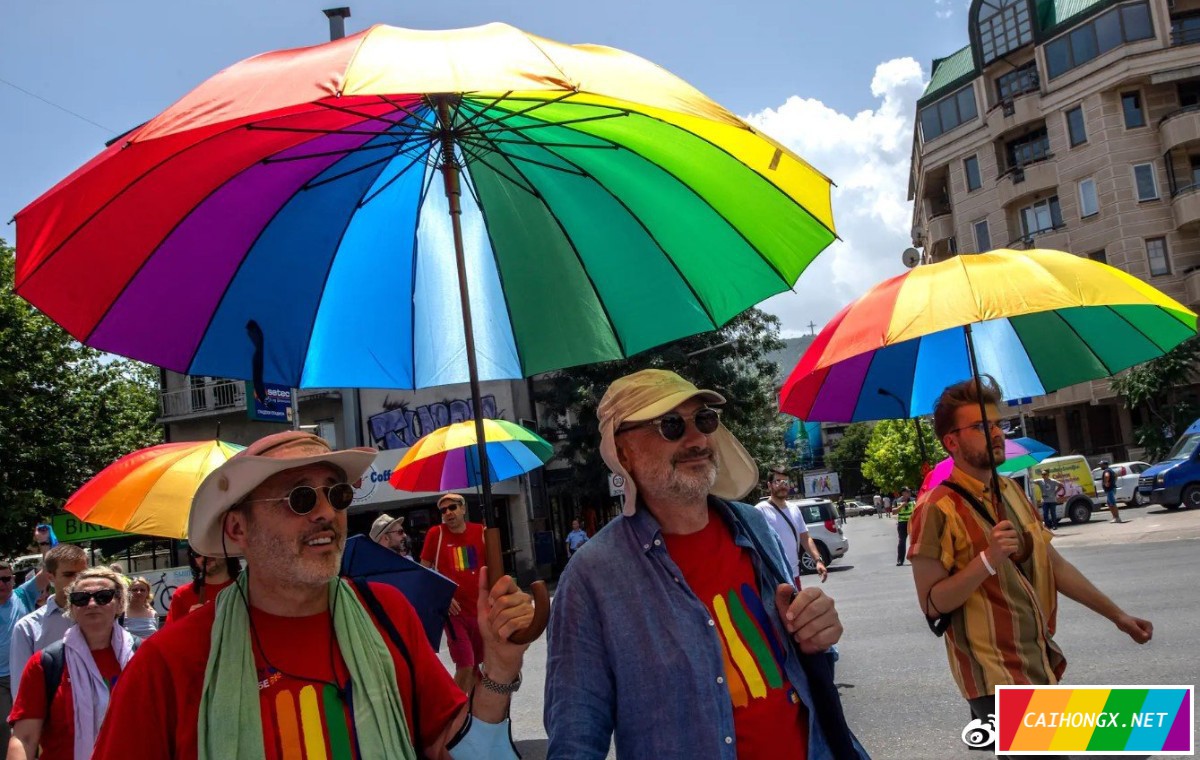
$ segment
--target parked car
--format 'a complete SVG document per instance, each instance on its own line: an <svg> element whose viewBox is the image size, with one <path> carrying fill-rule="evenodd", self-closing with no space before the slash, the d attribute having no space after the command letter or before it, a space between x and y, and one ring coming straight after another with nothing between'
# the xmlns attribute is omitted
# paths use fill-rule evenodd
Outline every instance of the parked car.
<svg viewBox="0 0 1200 760"><path fill-rule="evenodd" d="M847 518L867 514L874 514L874 509L873 505L864 503L856 500L845 500L845 515Z"/></svg>
<svg viewBox="0 0 1200 760"><path fill-rule="evenodd" d="M787 501L791 505L797 506L804 518L806 525L823 563L828 566L836 559L847 554L849 544L837 520L836 508L830 500L821 498L809 498ZM802 550L800 567L802 575L816 572L816 563L807 552Z"/></svg>
<svg viewBox="0 0 1200 760"><path fill-rule="evenodd" d="M1188 427L1164 460L1143 471L1140 476L1138 486L1139 497L1173 510L1183 507L1200 507L1200 418Z"/></svg>
<svg viewBox="0 0 1200 760"><path fill-rule="evenodd" d="M1031 502L1040 510L1041 498L1040 478L1042 470L1049 470L1050 477L1061 484L1056 494L1056 500L1058 504L1058 519L1068 518L1073 523L1078 524L1090 521L1092 512L1097 508L1097 491L1087 460L1080 454L1060 457L1048 458L1023 473L1029 485Z"/></svg>
<svg viewBox="0 0 1200 760"><path fill-rule="evenodd" d="M1116 500L1135 507L1143 505L1147 501L1139 496L1137 486L1141 474L1152 466L1147 463L1137 461L1116 463L1109 465L1117 477ZM1097 495L1095 504L1102 507L1107 505L1101 482L1101 468L1096 468L1091 471Z"/></svg>

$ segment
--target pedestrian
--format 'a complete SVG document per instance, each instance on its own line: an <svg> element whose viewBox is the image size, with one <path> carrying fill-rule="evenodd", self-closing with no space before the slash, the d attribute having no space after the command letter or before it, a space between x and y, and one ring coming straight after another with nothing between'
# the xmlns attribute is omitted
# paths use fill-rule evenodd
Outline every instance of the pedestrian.
<svg viewBox="0 0 1200 760"><path fill-rule="evenodd" d="M844 526L846 519L846 506L844 498L839 498L836 503L836 507L838 515L839 524Z"/></svg>
<svg viewBox="0 0 1200 760"><path fill-rule="evenodd" d="M11 760L86 760L90 758L109 705L111 692L132 656L137 639L116 622L126 604L126 589L119 576L106 566L82 570L66 590L69 604L65 614L72 622L64 636L27 662L8 721L13 726L7 757ZM125 754L142 756L137 746L125 745Z"/></svg>
<svg viewBox="0 0 1200 760"><path fill-rule="evenodd" d="M155 634L140 647L116 690L93 757L97 760L137 757L218 760L229 758L389 758L448 757L446 745L453 742L455 758L515 758L507 717L511 695L519 686L525 646L510 643L507 636L532 622L532 601L506 576L489 589L482 583L476 587L485 636L485 677L472 696L468 722L467 696L458 690L427 641L420 619L398 588L379 583L351 582L338 578L354 486L375 459L375 449L361 448L334 452L322 438L299 431L285 431L256 441L206 476L193 498L187 534L194 550L204 556L245 556L249 567L216 600Z"/></svg>
<svg viewBox="0 0 1200 760"><path fill-rule="evenodd" d="M588 548L565 567L550 614L544 717L549 739L548 758L604 759L614 738L618 758L797 758L850 760L867 756L847 726L832 676L832 647L843 631L832 599L818 588L794 588L780 542L756 509L730 500L744 497L758 483L758 468L736 438L720 424L721 394L698 388L671 371L644 370L614 381L599 404L600 452L610 470L626 479L624 511L591 538Z"/></svg>
<svg viewBox="0 0 1200 760"><path fill-rule="evenodd" d="M955 463L950 478L921 498L912 517L912 543L909 552L919 604L935 633L944 637L952 674L975 719L987 721L994 710L996 685L1051 685L1059 683L1067 663L1055 637L1059 592L1105 617L1137 643L1146 643L1152 636L1152 623L1129 615L1102 593L1051 545L1053 534L1044 527L1022 489L1008 477L998 477L999 499L993 490L988 448L990 443L995 464L1004 463L1004 431L999 422L1001 391L987 375L979 382L971 379L945 388L934 408L934 430ZM981 403L985 406L988 423L982 422Z"/></svg>
<svg viewBox="0 0 1200 760"><path fill-rule="evenodd" d="M873 497L873 501L874 511L878 519L883 517L883 496L877 493Z"/></svg>
<svg viewBox="0 0 1200 760"><path fill-rule="evenodd" d="M47 597L45 604L20 619L13 630L10 646L10 674L12 682L11 688L14 698L19 690L21 675L30 657L50 644L62 639L71 624L70 619L64 615L67 605L67 588L87 566L87 557L83 549L73 544L58 544L47 552L44 559L45 568L50 578L54 593Z"/></svg>
<svg viewBox="0 0 1200 760"><path fill-rule="evenodd" d="M193 579L191 584L177 588L173 594L164 623L164 626L181 620L193 611L214 600L219 593L231 584L241 570L240 558L231 557L204 556L196 553L193 547L188 547L189 565Z"/></svg>
<svg viewBox="0 0 1200 760"><path fill-rule="evenodd" d="M1111 523L1121 523L1126 521L1121 519L1116 500L1117 476L1107 459L1102 459L1099 463L1101 470L1101 481L1102 489L1105 495L1106 503L1112 517Z"/></svg>
<svg viewBox="0 0 1200 760"><path fill-rule="evenodd" d="M12 692L10 679L9 650L14 629L18 621L32 610L36 599L36 587L33 577L21 587L33 593L33 599L14 590L15 576L9 563L0 561L0 714L7 716L12 708ZM6 720L0 722L0 747L7 749L11 729Z"/></svg>
<svg viewBox="0 0 1200 760"><path fill-rule="evenodd" d="M147 638L157 631L157 614L152 604L151 594L153 589L147 579L140 577L132 578L128 586L129 600L122 625L132 634L140 638Z"/></svg>
<svg viewBox="0 0 1200 760"><path fill-rule="evenodd" d="M573 519L571 524L572 530L567 536L565 541L568 561L588 540L588 535L582 528L580 521L577 519Z"/></svg>
<svg viewBox="0 0 1200 760"><path fill-rule="evenodd" d="M393 517L382 512L372 524L369 535L372 540L402 556L412 559L411 541L403 528L405 516Z"/></svg>
<svg viewBox="0 0 1200 760"><path fill-rule="evenodd" d="M1041 477L1037 482L1041 496L1042 521L1045 527L1051 530L1056 530L1059 526L1057 510L1057 494L1062 485L1059 481L1051 479L1049 469L1041 469Z"/></svg>
<svg viewBox="0 0 1200 760"><path fill-rule="evenodd" d="M799 551L803 551L813 560L815 569L823 583L827 580L828 570L808 531L805 520L798 507L787 503L786 496L790 492L791 481L785 470L773 469L768 476L768 498L758 503L755 507L763 516L781 542L791 581L795 586L800 587Z"/></svg>
<svg viewBox="0 0 1200 760"><path fill-rule="evenodd" d="M897 567L905 564L910 519L915 506L915 502L910 488L906 486L901 489L900 496L897 502L897 509L896 513L898 541L897 554Z"/></svg>
<svg viewBox="0 0 1200 760"><path fill-rule="evenodd" d="M477 675L476 667L481 663L483 647L476 606L476 596L474 592L485 556L484 532L482 524L468 522L465 498L455 493L447 493L440 496L436 504L443 524L431 528L427 533L421 555L421 563L436 570L458 584L450 605L446 628L448 650L456 667L454 680L464 692L470 693Z"/></svg>

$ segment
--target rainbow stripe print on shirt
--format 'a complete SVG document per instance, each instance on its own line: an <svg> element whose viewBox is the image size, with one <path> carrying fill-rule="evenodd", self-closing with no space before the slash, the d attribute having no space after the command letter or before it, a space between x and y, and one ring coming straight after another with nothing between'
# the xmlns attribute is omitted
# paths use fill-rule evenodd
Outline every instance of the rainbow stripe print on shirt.
<svg viewBox="0 0 1200 760"><path fill-rule="evenodd" d="M1024 752L1055 754L1141 754L1192 755L1194 750L1194 686L1144 686L1134 687L1100 686L1069 687L1059 686L997 686L997 754Z"/></svg>
<svg viewBox="0 0 1200 760"><path fill-rule="evenodd" d="M710 605L720 633L727 685L735 708L748 706L750 700L765 698L770 690L787 686L783 663L786 657L784 650L776 636L759 595L749 584L743 584L738 588L714 596ZM788 694L793 703L799 701L793 690Z"/></svg>
<svg viewBox="0 0 1200 760"><path fill-rule="evenodd" d="M284 688L262 695L262 710L264 718L264 738L268 745L275 741L274 753L269 746L266 753L268 758L274 757L291 760L352 760L355 755L346 709L335 688L329 684L321 685L307 684L294 689Z"/></svg>
<svg viewBox="0 0 1200 760"><path fill-rule="evenodd" d="M480 567L480 559L474 546L460 546L452 549L451 554L454 565L454 570L461 572L468 571L474 571Z"/></svg>

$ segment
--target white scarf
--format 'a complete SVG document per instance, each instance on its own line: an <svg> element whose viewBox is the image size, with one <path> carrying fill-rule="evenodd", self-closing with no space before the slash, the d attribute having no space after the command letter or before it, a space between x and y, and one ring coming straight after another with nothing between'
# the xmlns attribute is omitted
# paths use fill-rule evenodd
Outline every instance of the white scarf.
<svg viewBox="0 0 1200 760"><path fill-rule="evenodd" d="M72 695L74 716L74 760L86 760L90 758L109 704L109 684L100 673L85 637L76 624L67 630L64 640L65 657ZM114 620L111 644L122 671L132 655L133 636Z"/></svg>

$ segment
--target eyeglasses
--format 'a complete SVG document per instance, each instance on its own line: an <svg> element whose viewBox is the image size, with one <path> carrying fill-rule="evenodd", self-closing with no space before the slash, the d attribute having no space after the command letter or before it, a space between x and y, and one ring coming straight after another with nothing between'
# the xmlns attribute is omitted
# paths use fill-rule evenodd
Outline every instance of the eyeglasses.
<svg viewBox="0 0 1200 760"><path fill-rule="evenodd" d="M263 502L286 501L290 509L297 515L305 515L311 512L316 506L318 501L317 497L318 491L324 491L331 507L337 511L344 511L350 506L354 498L354 487L348 483L339 483L329 486L322 486L314 487L305 485L297 486L290 491L286 496L281 497L245 500L249 502Z"/></svg>
<svg viewBox="0 0 1200 760"><path fill-rule="evenodd" d="M69 600L71 605L75 607L88 607L93 598L98 606L104 606L112 602L115 597L117 592L113 589L103 589L98 591L92 592L75 591L69 594Z"/></svg>
<svg viewBox="0 0 1200 760"><path fill-rule="evenodd" d="M443 515L457 510L459 506L456 502L455 504L449 506L443 507L438 507L438 511Z"/></svg>
<svg viewBox="0 0 1200 760"><path fill-rule="evenodd" d="M770 481L770 486L791 486L791 481L787 479L778 479Z"/></svg>
<svg viewBox="0 0 1200 760"><path fill-rule="evenodd" d="M1002 433L1007 434L1013 430L1013 426L1011 420L989 421L987 423L988 427L999 429ZM956 432L964 430L973 429L982 435L986 435L988 431L984 422L980 421L972 424L953 429L949 432Z"/></svg>
<svg viewBox="0 0 1200 760"><path fill-rule="evenodd" d="M11 583L14 581L14 577L10 575L11 576L0 576L0 583Z"/></svg>
<svg viewBox="0 0 1200 760"><path fill-rule="evenodd" d="M720 424L720 410L705 407L697 411L688 418L676 412L671 412L654 419L630 424L617 432L621 433L643 427L656 427L663 438L671 443L680 440L685 434L687 421L691 420L699 432L705 435L710 435L716 431Z"/></svg>

